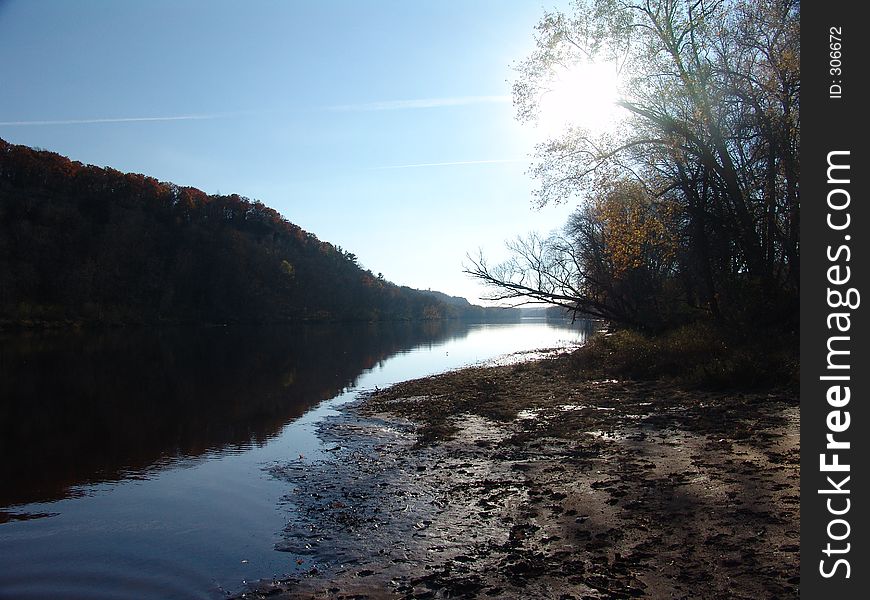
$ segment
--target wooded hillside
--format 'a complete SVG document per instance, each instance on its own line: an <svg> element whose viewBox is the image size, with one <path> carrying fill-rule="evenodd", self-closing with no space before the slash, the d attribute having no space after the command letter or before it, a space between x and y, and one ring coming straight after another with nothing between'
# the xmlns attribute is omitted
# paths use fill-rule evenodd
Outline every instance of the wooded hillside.
<svg viewBox="0 0 870 600"><path fill-rule="evenodd" d="M465 316L475 311L447 304L432 294L397 286L360 267L354 255L301 229L264 204L238 195L209 195L198 189L161 182L153 178L75 162L57 154L0 141L0 324L79 323L118 324L170 322L226 323L301 320L346 320L435 319Z"/></svg>

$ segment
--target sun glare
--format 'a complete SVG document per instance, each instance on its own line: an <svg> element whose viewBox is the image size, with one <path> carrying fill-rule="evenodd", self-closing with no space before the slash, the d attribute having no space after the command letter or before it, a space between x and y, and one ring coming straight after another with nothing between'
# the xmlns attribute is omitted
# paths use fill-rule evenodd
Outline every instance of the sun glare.
<svg viewBox="0 0 870 600"><path fill-rule="evenodd" d="M618 78L615 66L611 63L584 63L556 70L550 89L541 95L539 103L538 125L548 137L563 132L567 127L573 125L588 129L594 133L601 133L617 121L622 110L616 103L618 99Z"/></svg>

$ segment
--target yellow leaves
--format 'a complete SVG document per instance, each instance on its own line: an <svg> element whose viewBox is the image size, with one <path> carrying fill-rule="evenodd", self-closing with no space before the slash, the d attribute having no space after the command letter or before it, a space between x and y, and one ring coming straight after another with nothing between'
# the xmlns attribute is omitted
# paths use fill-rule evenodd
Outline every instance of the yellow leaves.
<svg viewBox="0 0 870 600"><path fill-rule="evenodd" d="M291 279L295 278L295 269L291 263L286 260L282 260L280 267L282 272L286 275Z"/></svg>
<svg viewBox="0 0 870 600"><path fill-rule="evenodd" d="M622 279L628 272L646 267L657 268L674 260L677 251L676 220L677 208L673 205L649 197L640 185L626 182L613 183L606 193L594 201L593 208L601 227L604 254L610 261L615 279Z"/></svg>

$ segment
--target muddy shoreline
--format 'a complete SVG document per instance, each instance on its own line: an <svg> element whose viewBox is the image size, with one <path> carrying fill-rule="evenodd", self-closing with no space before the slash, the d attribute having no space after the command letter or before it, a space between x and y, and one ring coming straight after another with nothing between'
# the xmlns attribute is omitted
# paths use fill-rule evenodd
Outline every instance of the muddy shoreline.
<svg viewBox="0 0 870 600"><path fill-rule="evenodd" d="M344 407L317 427L328 456L312 462L304 458L269 468L272 475L288 482L287 501L299 517L289 524L280 547L298 570L292 577L277 582L259 582L240 598L671 598L746 599L799 597L799 414L797 393L779 389L748 393L690 390L665 381L582 380L573 375L564 357L501 366L465 369L401 384L374 393Z"/></svg>

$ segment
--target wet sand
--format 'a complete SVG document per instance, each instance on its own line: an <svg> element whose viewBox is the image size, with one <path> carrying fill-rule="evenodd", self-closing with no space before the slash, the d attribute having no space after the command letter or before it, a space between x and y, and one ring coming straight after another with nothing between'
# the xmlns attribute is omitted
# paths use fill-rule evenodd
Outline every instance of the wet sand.
<svg viewBox="0 0 870 600"><path fill-rule="evenodd" d="M289 482L287 501L300 516L288 525L281 548L298 572L281 582L259 582L243 598L623 598L750 599L799 597L799 414L797 393L782 391L744 393L689 390L672 383L577 379L565 356L511 365L466 369L400 384L360 399L318 426L329 457L313 462L305 459L271 467L272 474Z"/></svg>

